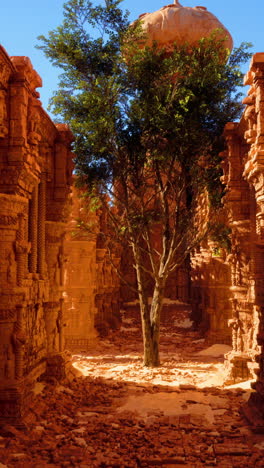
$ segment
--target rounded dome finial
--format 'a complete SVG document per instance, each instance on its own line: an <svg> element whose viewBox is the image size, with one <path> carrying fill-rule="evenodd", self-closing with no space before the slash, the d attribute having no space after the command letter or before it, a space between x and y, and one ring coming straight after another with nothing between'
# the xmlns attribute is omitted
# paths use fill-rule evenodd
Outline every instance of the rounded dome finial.
<svg viewBox="0 0 264 468"><path fill-rule="evenodd" d="M161 47L172 48L174 43L181 44L187 43L191 45L197 44L200 39L208 37L215 31L217 31L217 38L223 39L223 45L231 51L233 46L232 38L229 32L217 18L204 7L198 6L193 8L189 7L183 7L178 0L174 0L173 4L166 5L159 10L152 13L146 13L140 16L142 30L147 34L147 45L151 45L155 42Z"/></svg>

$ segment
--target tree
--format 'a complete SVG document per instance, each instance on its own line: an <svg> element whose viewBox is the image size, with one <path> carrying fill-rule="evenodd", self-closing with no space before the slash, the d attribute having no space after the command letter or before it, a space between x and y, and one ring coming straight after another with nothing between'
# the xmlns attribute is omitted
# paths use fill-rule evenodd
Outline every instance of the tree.
<svg viewBox="0 0 264 468"><path fill-rule="evenodd" d="M241 114L240 96L236 90L243 78L238 66L249 58L244 44L229 57L217 35L201 40L196 47L176 44L169 54L155 44L151 47L142 47L143 36L140 31L140 25L130 28L127 13L123 13L119 7L120 0L106 0L104 5L94 6L89 0L69 0L64 6L64 23L46 37L41 36L41 48L52 63L63 70L58 90L52 99L52 106L55 113L69 123L75 135L76 171L80 183L85 184L92 205L103 208L108 224L105 241L110 249L127 243L132 249L137 279L137 289L140 305L144 345L144 366L156 366L160 364L159 351L160 316L167 278L186 258L208 231L208 220L199 218L199 205L201 198L208 194L211 206L219 206L223 189L220 182L221 172L219 154L223 144L221 136L225 122L236 120ZM148 302L146 285L151 278L153 286L152 303ZM159 243L155 243L154 231L159 231Z"/></svg>

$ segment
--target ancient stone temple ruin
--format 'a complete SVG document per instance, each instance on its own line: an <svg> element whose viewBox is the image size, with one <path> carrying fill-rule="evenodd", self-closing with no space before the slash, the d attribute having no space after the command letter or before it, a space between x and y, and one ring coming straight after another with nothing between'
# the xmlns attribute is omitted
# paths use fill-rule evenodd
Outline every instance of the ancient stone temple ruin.
<svg viewBox="0 0 264 468"><path fill-rule="evenodd" d="M246 106L241 121L237 123L227 123L225 129L226 151L222 152L223 170L223 181L226 185L227 191L224 197L224 218L231 231L231 249L218 248L209 238L194 254L192 260L192 294L193 310L207 331L209 341L228 343L232 344L232 351L226 355L228 372L227 381L234 382L252 377L258 378L253 387L257 390L252 395L246 412L249 418L256 422L264 410L263 329L263 304L264 297L263 274L263 180L264 128L263 124L264 108L264 53L257 53L252 58L250 69L245 78L245 85L249 85L249 91L243 102Z"/></svg>
<svg viewBox="0 0 264 468"><path fill-rule="evenodd" d="M0 53L0 227L1 234L0 265L0 351L1 355L0 374L0 420L8 418L12 423L20 419L30 396L30 385L42 375L59 376L64 373L63 340L64 323L62 305L63 280L65 257L63 244L69 212L69 196L72 179L72 155L70 148L73 137L67 126L54 124L42 108L36 88L41 87L41 79L27 57L9 57L2 47Z"/></svg>
<svg viewBox="0 0 264 468"><path fill-rule="evenodd" d="M100 233L105 229L104 212L88 213L85 207L85 196L73 186L72 173L73 167L71 147L74 137L66 125L54 124L42 107L36 89L41 86L41 79L27 57L10 57L1 46L0 51L0 305L0 422L19 425L29 404L32 386L39 379L62 379L67 369L69 352L85 351L101 337L120 325L120 309L129 310L128 302L136 300L120 282L115 267L120 267L123 275L133 279L133 269L124 252L117 252L111 263ZM245 411L250 421L263 427L264 411L264 154L264 53L254 54L245 82L249 87L248 96L244 99L245 109L241 122L227 123L225 128L226 150L221 155L223 163L223 181L227 187L221 216L231 232L231 247L218 245L210 238L206 239L171 279L167 287L166 298L189 304L192 308L192 317L196 326L203 330L209 343L223 343L232 345L232 351L226 355L227 382L232 383L254 377L254 392ZM88 220L97 226L97 233L79 229L80 222ZM157 17L143 16L146 26L150 32ZM167 19L168 8L179 8L178 2L162 9L158 16ZM196 13L206 12L203 7L196 7Z"/></svg>
<svg viewBox="0 0 264 468"><path fill-rule="evenodd" d="M72 133L66 125L53 123L42 107L36 88L41 87L41 79L27 57L9 57L5 50L0 48L0 228L1 232L0 247L0 351L1 355L0 372L0 420L19 421L30 398L30 389L33 383L42 376L60 378L64 376L66 361L64 350L85 350L99 332L107 333L109 327L118 325L119 315L119 283L107 258L106 251L96 238L76 232L75 225L81 209L81 202L74 191L71 195L72 183L73 155L71 151Z"/></svg>

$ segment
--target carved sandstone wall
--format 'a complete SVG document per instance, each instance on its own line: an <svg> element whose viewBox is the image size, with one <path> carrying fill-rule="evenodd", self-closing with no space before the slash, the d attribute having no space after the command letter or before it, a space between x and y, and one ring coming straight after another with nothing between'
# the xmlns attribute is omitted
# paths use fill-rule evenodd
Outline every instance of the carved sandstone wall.
<svg viewBox="0 0 264 468"><path fill-rule="evenodd" d="M264 237L263 233L264 219L264 111L264 53L258 53L253 56L249 72L245 78L245 84L250 86L247 97L243 100L246 107L240 123L227 123L224 133L227 145L226 151L222 153L224 174L223 181L228 189L224 199L224 212L226 224L231 228L231 250L216 249L217 255L214 254L214 245L209 241L200 247L200 251L195 253L192 260L193 294L194 313L198 319L207 324L209 339L214 342L227 342L231 339L232 351L226 355L227 363L227 381L231 383L253 377L257 374L256 391L252 396L250 402L251 408L259 405L264 417L264 386L263 351L264 308Z"/></svg>
<svg viewBox="0 0 264 468"><path fill-rule="evenodd" d="M90 208L89 200L85 195L85 190L78 189L73 186L72 197L72 206L65 246L66 261L65 276L65 290L64 294L65 304L65 317L67 325L65 332L65 347L74 352L87 350L95 343L97 336L107 335L110 330L118 327L121 321L120 308L120 281L114 267L119 267L120 258L117 252L110 258L104 242L104 237L101 233L106 233L107 227L104 213L100 210L95 213Z"/></svg>
<svg viewBox="0 0 264 468"><path fill-rule="evenodd" d="M82 192L73 187L71 198L72 200L72 206L65 246L66 261L65 278L65 290L64 294L65 306L65 317L67 325L65 332L65 345L67 349L74 351L81 351L85 350L94 343L97 334L94 325L95 316L97 312L95 305L96 283L97 268L96 261L96 234L89 233L87 230L78 228L80 222L93 224L96 233L98 221L97 217L86 209L85 198L82 198Z"/></svg>
<svg viewBox="0 0 264 468"><path fill-rule="evenodd" d="M192 316L194 323L200 327L206 334L208 343L223 343L231 345L231 331L228 325L228 321L231 315L230 288L231 284L231 275L229 265L226 261L226 252L222 249L217 248L214 242L207 240L197 249L192 257L191 282L191 288Z"/></svg>
<svg viewBox="0 0 264 468"><path fill-rule="evenodd" d="M98 219L98 233L96 245L96 288L95 303L97 310L95 317L95 328L100 336L104 336L108 334L109 330L118 328L121 321L120 308L121 310L120 285L120 278L117 273L117 269L120 273L120 248L116 247L112 252L110 256L107 246L107 237L110 235L107 226L107 213L102 209L97 213Z"/></svg>
<svg viewBox="0 0 264 468"><path fill-rule="evenodd" d="M257 380L253 387L256 391L251 395L247 412L248 417L257 425L264 425L264 301L264 170L264 53L258 53L253 56L249 71L245 78L245 84L250 86L247 97L243 100L246 107L243 117L240 123L227 124L225 132L228 148L224 164L225 180L228 184L229 192L226 197L226 203L232 228L232 259L231 263L232 285L231 289L233 308L232 324L233 330L233 350L228 358L234 369L241 367L240 363L246 363L248 368L255 368L258 363Z"/></svg>
<svg viewBox="0 0 264 468"><path fill-rule="evenodd" d="M41 87L41 80L27 57L9 57L4 49L0 46L0 356L0 422L6 421L15 423L19 421L30 397L30 388L37 378L43 374L60 377L64 371L62 354L64 349L63 338L63 274L65 257L64 248L65 227L68 216L68 197L71 185L72 157L70 150L72 134L65 125L55 125L42 108L36 88Z"/></svg>

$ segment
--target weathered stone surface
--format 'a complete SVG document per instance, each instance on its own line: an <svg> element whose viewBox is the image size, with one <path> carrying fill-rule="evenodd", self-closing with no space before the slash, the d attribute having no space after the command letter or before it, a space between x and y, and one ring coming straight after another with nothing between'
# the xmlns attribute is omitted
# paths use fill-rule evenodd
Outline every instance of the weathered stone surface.
<svg viewBox="0 0 264 468"><path fill-rule="evenodd" d="M214 245L208 240L192 256L192 287L193 317L205 327L209 340L227 343L232 339L232 351L226 354L227 382L232 383L258 377L254 387L257 392L252 394L246 414L252 422L258 413L256 424L260 429L264 415L263 320L264 295L263 250L263 193L264 167L263 163L264 143L263 135L264 131L264 53L256 53L252 59L250 69L245 78L245 84L250 86L247 97L243 100L246 107L240 122L226 124L224 135L227 145L226 151L222 153L223 167L223 181L226 185L227 189L224 199L223 221L231 228L231 250L219 249L214 250Z"/></svg>
<svg viewBox="0 0 264 468"><path fill-rule="evenodd" d="M264 129L264 108L263 104L264 82L264 54L258 53L252 57L250 70L245 79L245 84L251 85L248 94L244 101L246 105L242 120L237 124L227 124L225 132L228 143L227 159L224 168L229 191L226 196L226 203L229 215L229 221L232 228L232 252L231 265L232 283L231 294L233 306L233 316L230 323L233 330L233 349L228 358L231 364L231 377L244 378L253 373L259 365L257 373L257 381L254 387L258 394L252 394L250 405L257 407L260 414L264 417L264 396L263 383L264 379L263 358L263 341L262 337L263 323L263 280L263 237L262 233L263 203L263 184L264 170L263 161L264 142L262 136Z"/></svg>
<svg viewBox="0 0 264 468"><path fill-rule="evenodd" d="M94 325L94 320L97 310L95 306L96 282L97 277L96 254L96 233L87 232L87 230L78 228L81 222L86 223L94 223L94 231L96 232L98 222L97 216L90 213L85 208L86 198L81 198L82 192L73 187L71 198L72 202L71 211L65 245L65 255L66 259L65 268L65 289L64 293L65 309L65 321L67 325L65 332L65 344L66 348L72 351L84 351L92 344L96 338L96 331Z"/></svg>
<svg viewBox="0 0 264 468"><path fill-rule="evenodd" d="M174 4L170 4L163 7L158 11L151 13L145 13L139 16L143 30L147 36L147 44L151 45L155 41L162 47L167 48L175 42L179 44L185 43L194 44L200 39L208 36L217 29L219 30L219 36L225 39L226 48L232 49L233 43L231 35L218 19L204 7L198 6L191 8L180 5L179 1L175 0Z"/></svg>
<svg viewBox="0 0 264 468"><path fill-rule="evenodd" d="M38 377L47 372L47 357L56 356L63 351L63 300L62 296L64 259L63 242L66 229L65 212L69 203L68 196L71 187L72 155L69 147L73 138L67 126L61 125L55 126L41 106L36 88L41 86L41 80L27 57L9 57L4 49L0 46L0 251L0 422L18 424L30 402L32 385ZM17 461L21 458L18 452Z"/></svg>

